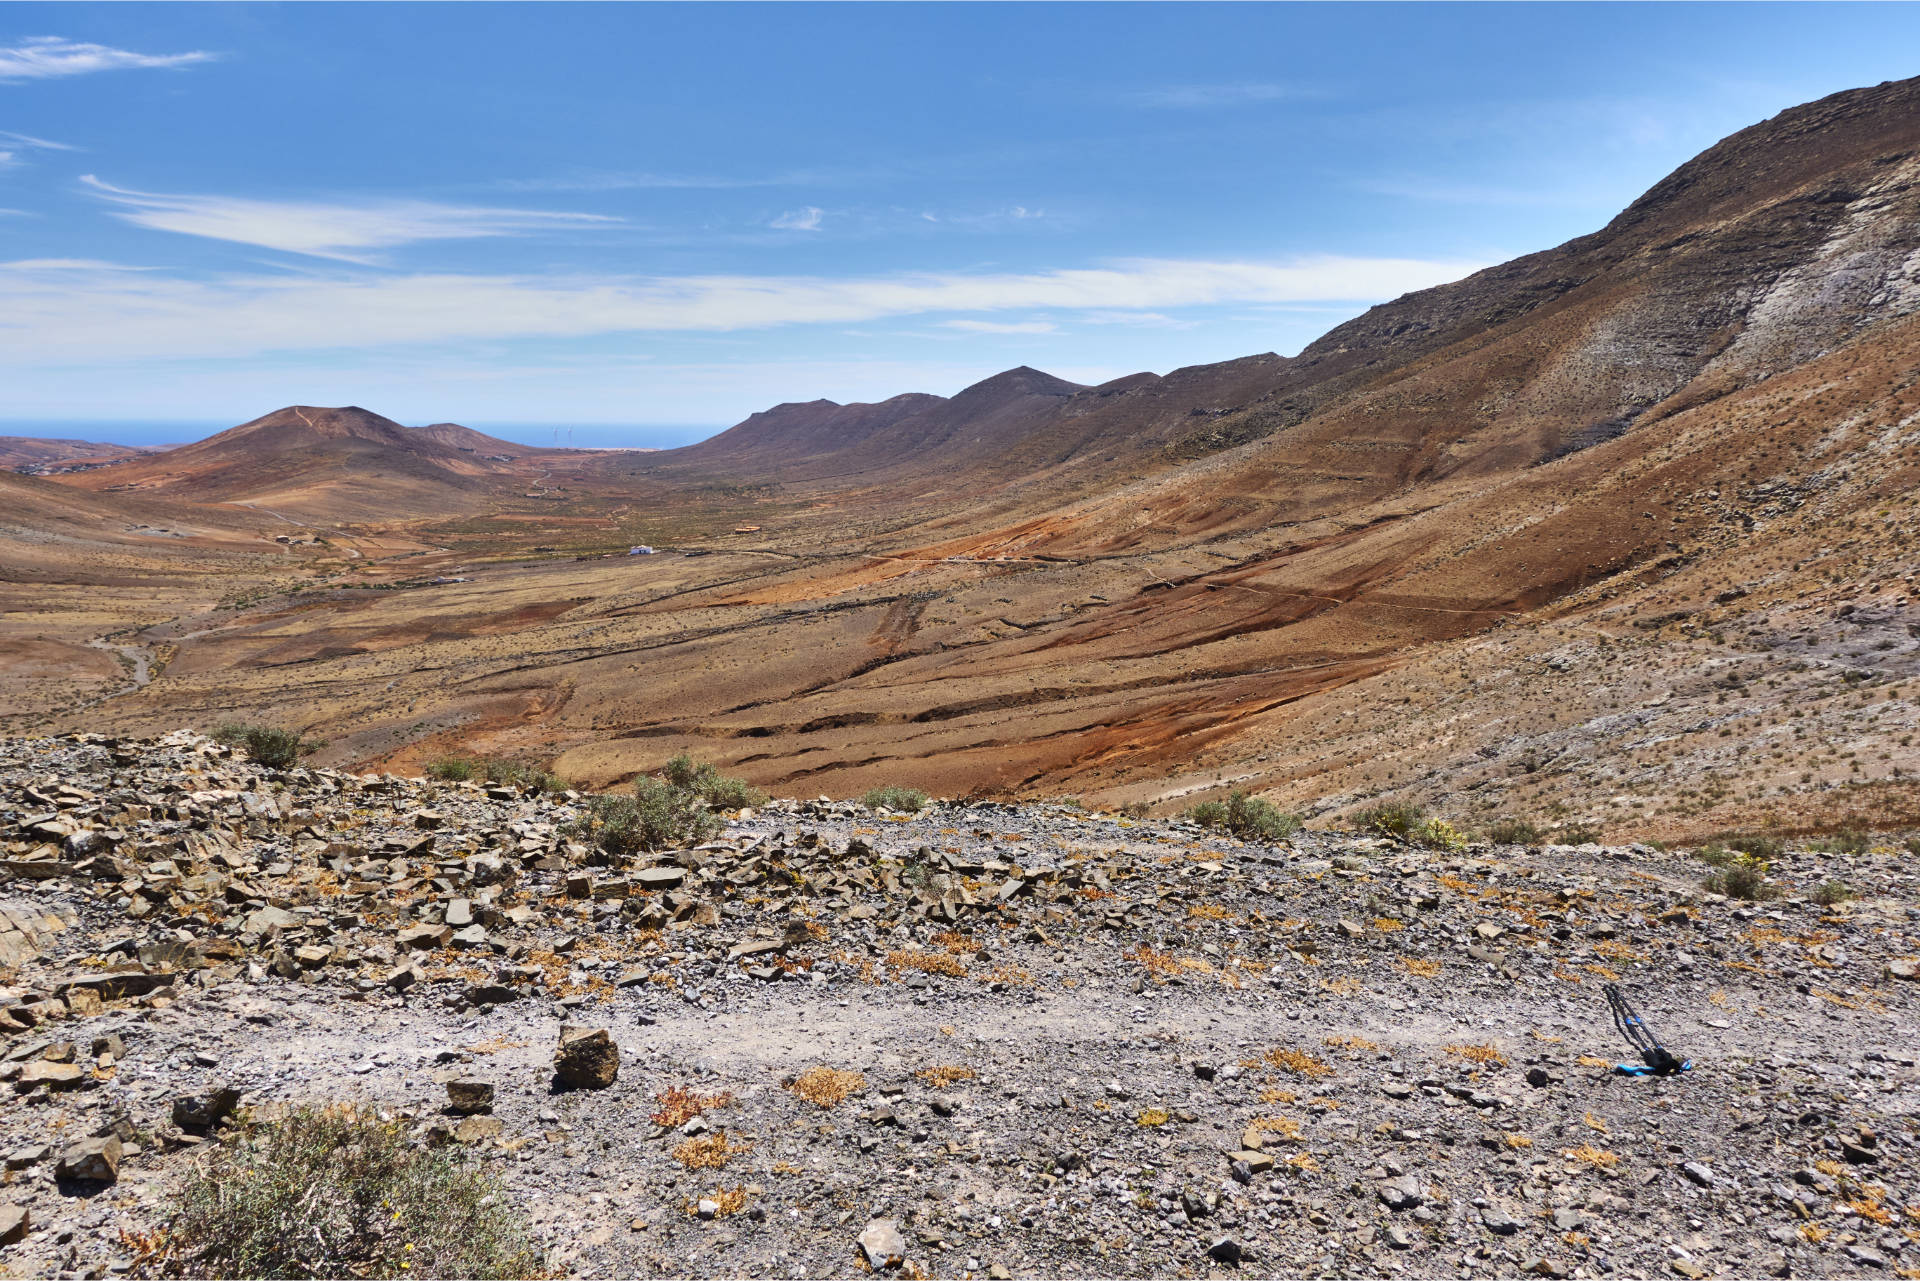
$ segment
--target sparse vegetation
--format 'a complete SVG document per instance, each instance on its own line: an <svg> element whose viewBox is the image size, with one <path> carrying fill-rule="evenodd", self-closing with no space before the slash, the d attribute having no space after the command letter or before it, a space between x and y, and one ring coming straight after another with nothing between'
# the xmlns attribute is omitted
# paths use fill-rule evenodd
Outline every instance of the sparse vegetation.
<svg viewBox="0 0 1920 1281"><path fill-rule="evenodd" d="M192 1167L175 1197L154 1271L181 1277L528 1277L541 1266L523 1220L500 1183L457 1148L430 1150L415 1144L403 1125L348 1106L297 1112L274 1124L246 1129L219 1144L207 1159Z"/></svg>
<svg viewBox="0 0 1920 1281"><path fill-rule="evenodd" d="M1828 880L1817 887L1813 893L1814 901L1823 906L1834 906L1856 897L1855 893L1845 882L1838 880Z"/></svg>
<svg viewBox="0 0 1920 1281"><path fill-rule="evenodd" d="M1368 807L1355 816L1356 827L1360 830L1405 841L1425 822L1425 811L1419 806L1402 802L1390 802Z"/></svg>
<svg viewBox="0 0 1920 1281"><path fill-rule="evenodd" d="M1301 822L1298 816L1284 812L1262 798L1250 796L1242 790L1233 789L1225 802L1213 801L1202 802L1188 811L1187 818L1201 826L1221 828L1243 840L1281 840L1299 830Z"/></svg>
<svg viewBox="0 0 1920 1281"><path fill-rule="evenodd" d="M1816 852L1841 854L1858 856L1867 852L1871 846L1870 837L1864 832L1857 829L1845 829L1833 835L1813 842L1809 847Z"/></svg>
<svg viewBox="0 0 1920 1281"><path fill-rule="evenodd" d="M917 813L925 807L928 799L927 794L917 789L899 786L886 786L872 789L863 796L862 803L871 809L886 809L900 813Z"/></svg>
<svg viewBox="0 0 1920 1281"><path fill-rule="evenodd" d="M1728 861L1717 871L1705 878L1703 885L1708 891L1747 901L1757 901L1779 897L1779 887L1766 878L1770 866L1767 861L1748 854L1729 855Z"/></svg>
<svg viewBox="0 0 1920 1281"><path fill-rule="evenodd" d="M273 727L239 724L227 724L218 728L213 735L216 740L226 745L239 747L255 763L274 769L289 769L296 765L300 756L316 750L320 744L304 740L294 731Z"/></svg>
<svg viewBox="0 0 1920 1281"><path fill-rule="evenodd" d="M1541 830L1529 820L1509 817L1495 820L1486 830L1487 838L1494 843L1506 845L1537 845L1542 837Z"/></svg>
<svg viewBox="0 0 1920 1281"><path fill-rule="evenodd" d="M718 811L749 807L764 802L766 796L740 780L723 776L709 764L697 764L682 754L669 761L659 777L643 776L634 782L632 796L595 797L589 804L587 814L573 824L569 833L589 840L607 853L619 858L711 839L722 827Z"/></svg>
<svg viewBox="0 0 1920 1281"><path fill-rule="evenodd" d="M833 1107L865 1089L867 1084L865 1077L858 1072L816 1065L799 1074L785 1084L785 1088L800 1098L824 1109Z"/></svg>

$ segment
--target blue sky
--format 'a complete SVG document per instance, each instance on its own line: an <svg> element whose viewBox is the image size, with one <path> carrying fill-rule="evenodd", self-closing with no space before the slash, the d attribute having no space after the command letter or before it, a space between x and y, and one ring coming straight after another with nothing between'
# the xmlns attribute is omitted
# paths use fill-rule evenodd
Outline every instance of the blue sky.
<svg viewBox="0 0 1920 1281"><path fill-rule="evenodd" d="M1722 136L1802 100L1920 71L1920 9L1904 5L1444 5L68 5L0 4L0 422L228 425L288 403L359 403L404 421L576 426L580 443L687 440L780 400L876 399L912 389L947 393L1019 363L1085 381L1300 346L1370 303L1595 229L1663 174Z"/></svg>

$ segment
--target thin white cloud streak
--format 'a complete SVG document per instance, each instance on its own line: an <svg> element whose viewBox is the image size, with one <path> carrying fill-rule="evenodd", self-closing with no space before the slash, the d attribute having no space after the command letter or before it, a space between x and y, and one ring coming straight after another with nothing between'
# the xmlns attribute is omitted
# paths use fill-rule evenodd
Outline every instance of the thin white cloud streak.
<svg viewBox="0 0 1920 1281"><path fill-rule="evenodd" d="M966 319L954 319L941 322L943 327L967 333L997 335L1042 334L1057 332L1057 327L1054 323L1043 321L1013 322L995 322Z"/></svg>
<svg viewBox="0 0 1920 1281"><path fill-rule="evenodd" d="M113 216L137 226L349 262L368 262L367 252L425 241L485 238L529 232L589 228L618 223L619 219L599 215L448 205L416 200L345 203L273 201L209 195L148 193L116 187L88 174L80 180L96 195L118 207Z"/></svg>
<svg viewBox="0 0 1920 1281"><path fill-rule="evenodd" d="M827 185L845 181L843 176L823 171L808 171L748 177L595 170L538 178L504 180L498 185L505 190L531 191L596 192L626 190L728 190L796 186Z"/></svg>
<svg viewBox="0 0 1920 1281"><path fill-rule="evenodd" d="M823 211L820 207L808 206L788 211L771 220L769 225L775 229L810 231L819 230L823 216Z"/></svg>
<svg viewBox="0 0 1920 1281"><path fill-rule="evenodd" d="M0 129L0 169L11 168L23 163L22 153L39 150L72 151L77 149L69 145Z"/></svg>
<svg viewBox="0 0 1920 1281"><path fill-rule="evenodd" d="M1124 100L1138 106L1175 109L1209 109L1293 100L1314 96L1311 92L1293 86L1275 83L1235 83L1173 85L1135 91L1122 95Z"/></svg>
<svg viewBox="0 0 1920 1281"><path fill-rule="evenodd" d="M21 266L0 272L0 362L84 364L143 358L231 357L277 351L363 349L386 345L643 332L726 332L946 313L1097 311L1109 313L1229 304L1373 301L1454 280L1486 264L1390 258L1314 257L1281 263L1138 259L1101 267L1028 273L904 275L862 278L720 276L623 278L432 275L187 279L155 273Z"/></svg>
<svg viewBox="0 0 1920 1281"><path fill-rule="evenodd" d="M19 44L0 48L0 82L55 78L126 69L176 68L214 60L219 55L205 50L166 55L148 55L92 43L71 41L61 37L27 37Z"/></svg>

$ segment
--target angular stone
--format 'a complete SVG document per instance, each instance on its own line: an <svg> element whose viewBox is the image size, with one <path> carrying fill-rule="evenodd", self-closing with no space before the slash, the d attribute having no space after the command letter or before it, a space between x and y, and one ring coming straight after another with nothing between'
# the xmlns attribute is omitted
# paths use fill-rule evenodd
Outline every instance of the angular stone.
<svg viewBox="0 0 1920 1281"><path fill-rule="evenodd" d="M444 924L458 930L474 924L474 917L470 900L463 898L455 898L448 903L445 912Z"/></svg>
<svg viewBox="0 0 1920 1281"><path fill-rule="evenodd" d="M1208 1256L1216 1261L1231 1267L1238 1267L1245 1257L1244 1247L1233 1237L1224 1236L1215 1240L1207 1249Z"/></svg>
<svg viewBox="0 0 1920 1281"><path fill-rule="evenodd" d="M465 1115L492 1111L496 1088L491 1082L470 1078L461 1078L446 1083L450 1110Z"/></svg>
<svg viewBox="0 0 1920 1281"><path fill-rule="evenodd" d="M174 1124L185 1130L198 1132L209 1129L234 1111L239 1101L239 1091L228 1084L220 1083L206 1089L176 1097L171 1105L171 1114Z"/></svg>
<svg viewBox="0 0 1920 1281"><path fill-rule="evenodd" d="M904 1263L907 1246L895 1220L875 1219L869 1222L857 1239L870 1267L876 1270Z"/></svg>
<svg viewBox="0 0 1920 1281"><path fill-rule="evenodd" d="M651 891L673 889L684 883L686 873L684 869L677 867L656 867L637 870L632 874L631 881L635 888Z"/></svg>
<svg viewBox="0 0 1920 1281"><path fill-rule="evenodd" d="M123 1149L119 1137L109 1136L83 1138L69 1145L61 1151L56 1167L56 1177L62 1180L108 1184L116 1182Z"/></svg>
<svg viewBox="0 0 1920 1281"><path fill-rule="evenodd" d="M1376 1188L1376 1193L1380 1201L1394 1211L1409 1210L1424 1204L1426 1198L1424 1190L1413 1175L1404 1175L1399 1178L1379 1183Z"/></svg>
<svg viewBox="0 0 1920 1281"><path fill-rule="evenodd" d="M453 931L444 926L422 924L401 930L396 937L396 942L405 947L421 949L432 949L446 946L453 936Z"/></svg>
<svg viewBox="0 0 1920 1281"><path fill-rule="evenodd" d="M76 1064L36 1061L24 1065L16 1082L16 1088L23 1093L42 1083L55 1090L71 1088L80 1084L86 1079L85 1070Z"/></svg>
<svg viewBox="0 0 1920 1281"><path fill-rule="evenodd" d="M611 1040L608 1030L571 1027L562 1027L554 1061L554 1072L563 1085L574 1088L604 1088L611 1085L617 1077L620 1061L619 1047Z"/></svg>
<svg viewBox="0 0 1920 1281"><path fill-rule="evenodd" d="M24 1207L10 1204L0 1206L0 1246L19 1242L25 1235L31 1225L30 1212Z"/></svg>

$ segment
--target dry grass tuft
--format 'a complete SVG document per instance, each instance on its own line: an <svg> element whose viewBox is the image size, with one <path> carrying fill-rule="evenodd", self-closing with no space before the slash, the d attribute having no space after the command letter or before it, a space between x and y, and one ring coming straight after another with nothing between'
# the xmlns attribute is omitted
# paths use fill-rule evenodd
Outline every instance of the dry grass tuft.
<svg viewBox="0 0 1920 1281"><path fill-rule="evenodd" d="M1419 977L1432 979L1439 976L1442 971L1442 966L1439 962L1412 958L1402 958L1401 963L1407 971Z"/></svg>
<svg viewBox="0 0 1920 1281"><path fill-rule="evenodd" d="M1348 1035L1349 1036L1328 1037L1323 1039L1323 1044L1329 1047L1359 1052L1377 1051L1380 1047L1378 1043L1363 1037Z"/></svg>
<svg viewBox="0 0 1920 1281"><path fill-rule="evenodd" d="M1567 1151L1564 1156L1594 1169L1611 1169L1619 1165L1620 1159L1618 1154L1583 1143L1580 1147Z"/></svg>
<svg viewBox="0 0 1920 1281"><path fill-rule="evenodd" d="M858 1072L817 1066L799 1074L784 1087L802 1099L823 1108L832 1108L867 1087L866 1078Z"/></svg>
<svg viewBox="0 0 1920 1281"><path fill-rule="evenodd" d="M950 977L964 977L967 972L965 962L958 956L946 952L930 953L896 950L888 953L886 961L895 970L918 970L925 973L942 975Z"/></svg>
<svg viewBox="0 0 1920 1281"><path fill-rule="evenodd" d="M707 1197L718 1205L717 1218L726 1217L736 1213L745 1208L747 1198L744 1185L738 1185L730 1189L726 1188L717 1189ZM699 1197L684 1202L685 1213L690 1217L697 1217Z"/></svg>
<svg viewBox="0 0 1920 1281"><path fill-rule="evenodd" d="M650 1119L657 1125L677 1129L693 1118L709 1110L725 1106L733 1101L731 1093L704 1095L680 1086L672 1086L654 1096L660 1106L650 1114Z"/></svg>
<svg viewBox="0 0 1920 1281"><path fill-rule="evenodd" d="M1451 1056L1479 1065L1504 1066L1509 1062L1494 1046L1486 1044L1478 1045L1464 1044L1445 1047L1445 1052Z"/></svg>
<svg viewBox="0 0 1920 1281"><path fill-rule="evenodd" d="M1306 1052L1295 1049L1281 1047L1268 1050L1263 1058L1268 1065L1306 1078L1318 1078L1333 1075L1333 1069L1322 1061Z"/></svg>
<svg viewBox="0 0 1920 1281"><path fill-rule="evenodd" d="M1153 1107L1144 1110L1136 1118L1136 1125L1148 1128L1153 1128L1165 1125L1171 1120L1171 1113L1163 1108Z"/></svg>
<svg viewBox="0 0 1920 1281"><path fill-rule="evenodd" d="M735 1143L722 1131L717 1131L687 1141L673 1148L671 1156L689 1170L723 1169L733 1157L750 1151L754 1145L750 1143Z"/></svg>
<svg viewBox="0 0 1920 1281"><path fill-rule="evenodd" d="M953 1065L922 1068L914 1074L924 1083L934 1089L945 1089L960 1081L976 1079L977 1073L973 1068Z"/></svg>

